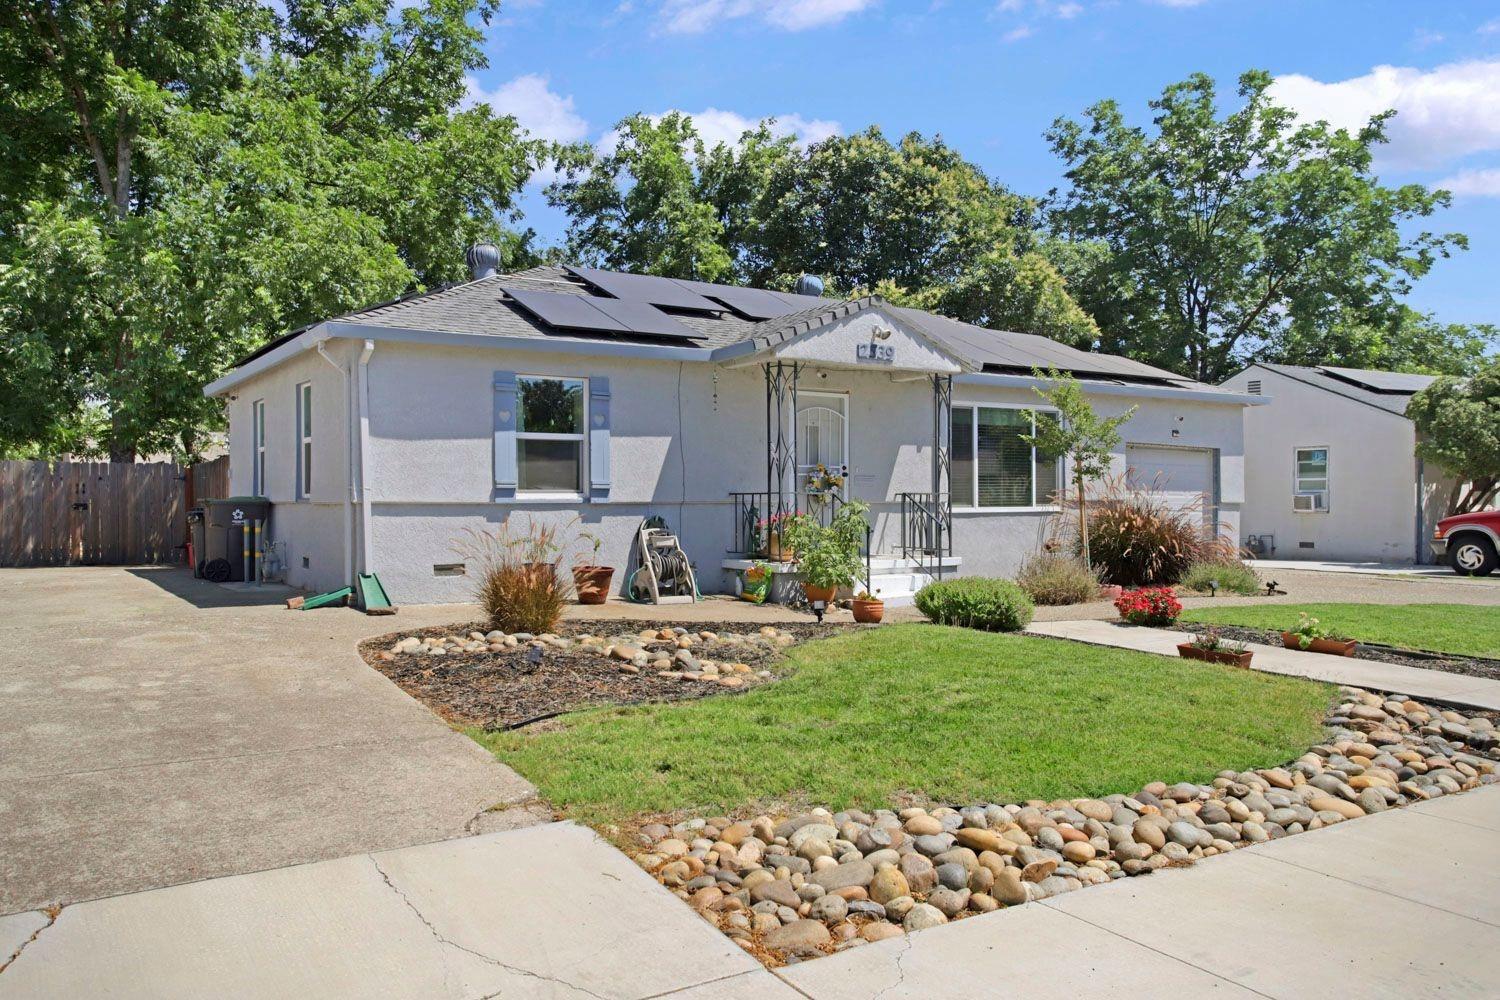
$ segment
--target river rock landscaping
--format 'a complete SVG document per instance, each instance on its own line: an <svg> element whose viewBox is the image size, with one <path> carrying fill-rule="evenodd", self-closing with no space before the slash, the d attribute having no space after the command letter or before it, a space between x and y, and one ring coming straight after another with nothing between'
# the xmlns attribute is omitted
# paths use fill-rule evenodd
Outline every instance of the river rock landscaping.
<svg viewBox="0 0 1500 1000"><path fill-rule="evenodd" d="M635 620L563 622L556 632L536 635L489 630L479 623L388 634L362 643L359 650L366 661L452 724L483 729L510 729L586 706L679 700L749 689L771 678L786 649L804 638L830 635L841 627L799 623L755 628L741 623L694 623L689 626Z"/></svg>
<svg viewBox="0 0 1500 1000"><path fill-rule="evenodd" d="M1106 882L1193 863L1219 854L1494 782L1500 742L1494 714L1457 711L1345 686L1324 720L1325 740L1285 766L1219 773L1209 784L1154 782L1133 793L1095 798L830 812L819 808L793 815L714 816L645 823L638 828L634 859L709 922L770 965L795 962Z"/></svg>

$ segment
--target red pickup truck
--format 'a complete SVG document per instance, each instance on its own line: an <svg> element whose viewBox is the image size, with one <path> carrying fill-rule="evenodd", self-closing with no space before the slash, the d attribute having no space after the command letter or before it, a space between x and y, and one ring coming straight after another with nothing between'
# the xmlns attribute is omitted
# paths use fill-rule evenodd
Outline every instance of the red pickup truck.
<svg viewBox="0 0 1500 1000"><path fill-rule="evenodd" d="M1500 565L1500 536L1500 509L1451 516L1438 521L1431 542L1431 548L1438 557L1447 562L1459 575L1488 576Z"/></svg>

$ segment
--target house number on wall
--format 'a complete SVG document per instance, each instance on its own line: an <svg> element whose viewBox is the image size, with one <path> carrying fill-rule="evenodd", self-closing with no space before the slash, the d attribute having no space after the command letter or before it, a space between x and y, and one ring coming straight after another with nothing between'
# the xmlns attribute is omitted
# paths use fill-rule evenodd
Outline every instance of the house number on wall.
<svg viewBox="0 0 1500 1000"><path fill-rule="evenodd" d="M895 359L895 353L894 346L872 342L857 344L857 359L863 361L870 361L888 363L893 363Z"/></svg>

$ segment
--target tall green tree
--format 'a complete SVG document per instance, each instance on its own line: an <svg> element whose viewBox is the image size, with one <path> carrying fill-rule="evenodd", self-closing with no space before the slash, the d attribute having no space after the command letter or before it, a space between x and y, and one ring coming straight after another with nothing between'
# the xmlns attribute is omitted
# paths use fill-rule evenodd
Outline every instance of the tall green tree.
<svg viewBox="0 0 1500 1000"><path fill-rule="evenodd" d="M1039 228L1036 204L1006 190L942 141L911 134L894 143L875 128L801 148L764 122L735 142L706 146L687 117L674 114L655 120L636 115L617 126L618 143L602 153L581 146L568 151L561 179L550 190L552 202L569 214L568 251L578 259L640 272L788 288L802 272L821 275L836 294L878 291L898 301L987 326L1039 333L1088 347L1098 330L1069 294L1066 279L1049 258L1054 243Z"/></svg>
<svg viewBox="0 0 1500 1000"><path fill-rule="evenodd" d="M1252 70L1238 80L1238 106L1222 114L1215 82L1201 73L1168 87L1152 103L1152 129L1129 124L1116 101L1105 100L1086 110L1083 123L1059 118L1047 134L1053 149L1066 163L1068 187L1054 202L1050 220L1064 239L1098 242L1107 252L1077 261L1092 279L1074 284L1082 304L1106 327L1105 339L1140 359L1209 382L1218 382L1252 358L1313 354L1329 328L1354 316L1374 329L1390 325L1411 282L1426 274L1437 259L1467 245L1463 235L1411 231L1410 223L1449 205L1448 194L1418 185L1384 186L1372 170L1372 151L1385 140L1386 112L1353 134L1321 123L1299 123L1292 112L1271 102L1269 73Z"/></svg>
<svg viewBox="0 0 1500 1000"><path fill-rule="evenodd" d="M1456 479L1448 500L1448 515L1486 509L1500 496L1500 359L1492 358L1469 378L1443 377L1414 395L1407 408L1407 416L1412 419L1418 431L1417 455L1442 467Z"/></svg>
<svg viewBox="0 0 1500 1000"><path fill-rule="evenodd" d="M497 10L496 0L431 0L411 7L386 0L291 0L280 6L246 0L19 0L0 11L0 355L0 396L46 387L46 401L28 408L0 407L0 449L36 449L39 441L126 459L141 451L192 455L219 421L218 404L201 398L201 386L274 333L419 287L463 277L463 247L480 238L494 239L517 261L527 255L526 237L509 232L515 198L543 151L485 106L461 111L465 75L484 65L481 30ZM102 441L94 438L100 413L108 423Z"/></svg>

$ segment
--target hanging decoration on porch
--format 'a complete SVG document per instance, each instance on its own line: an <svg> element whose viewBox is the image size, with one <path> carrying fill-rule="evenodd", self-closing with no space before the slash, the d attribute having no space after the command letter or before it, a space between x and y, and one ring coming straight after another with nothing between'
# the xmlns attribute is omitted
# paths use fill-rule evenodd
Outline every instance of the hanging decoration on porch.
<svg viewBox="0 0 1500 1000"><path fill-rule="evenodd" d="M809 505L820 507L827 502L829 496L837 493L844 487L845 478L840 472L831 471L824 463L819 463L806 475L805 488Z"/></svg>

